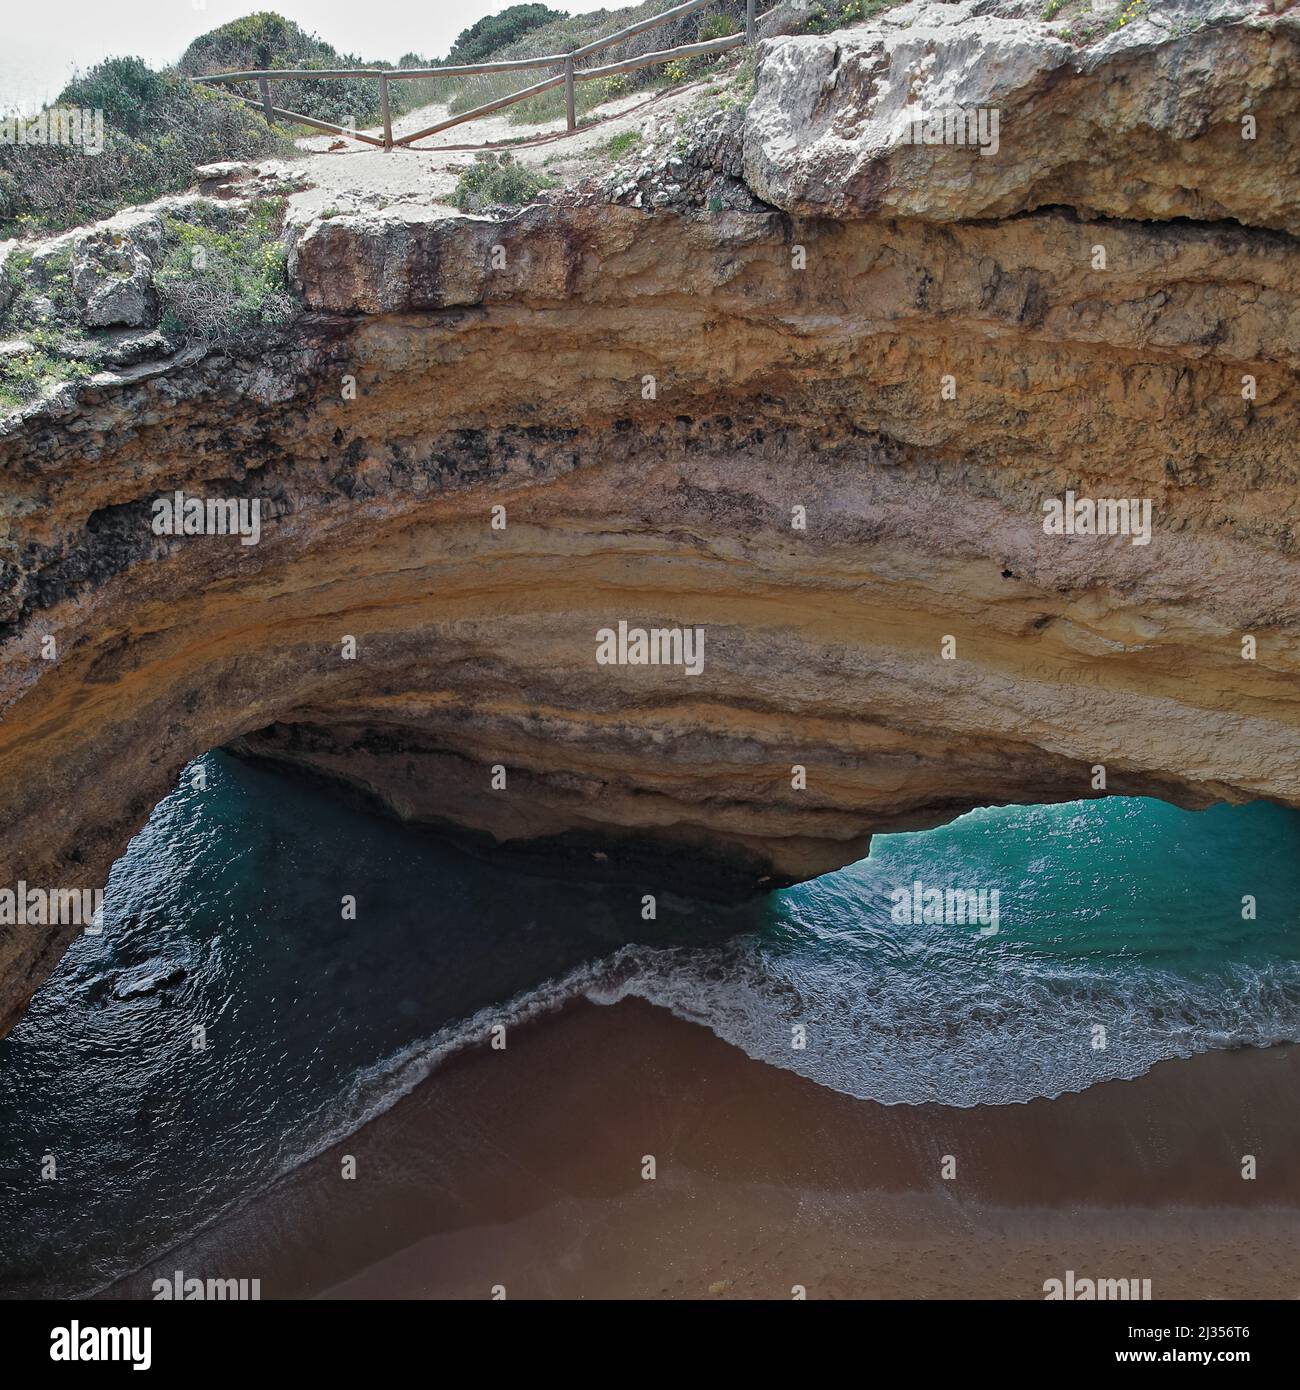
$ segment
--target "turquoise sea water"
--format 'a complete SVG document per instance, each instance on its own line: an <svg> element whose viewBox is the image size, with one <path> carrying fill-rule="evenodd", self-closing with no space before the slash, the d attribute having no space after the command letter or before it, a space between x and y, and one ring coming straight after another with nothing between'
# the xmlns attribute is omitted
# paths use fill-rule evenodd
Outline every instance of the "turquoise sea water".
<svg viewBox="0 0 1300 1390"><path fill-rule="evenodd" d="M1143 797L980 810L930 832L876 837L868 860L773 896L769 920L757 935L708 950L627 950L620 963L625 978L597 992L607 1000L632 992L706 1025L753 1056L796 1071L846 1094L887 1103L936 1102L958 1106L1020 1102L1082 1089L1103 1080L1136 1077L1164 1058L1241 1045L1265 1045L1300 1038L1300 814L1261 803L1189 813ZM998 931L984 936L979 925L896 924L891 893L919 881L927 886L998 890ZM803 1049L791 1046L794 1025L806 1030ZM1254 897L1255 920L1242 917L1245 897Z"/></svg>
<svg viewBox="0 0 1300 1390"><path fill-rule="evenodd" d="M1138 798L977 811L933 832L876 838L870 859L732 914L659 891L659 922L640 921L641 886L597 886L514 875L254 767L211 753L206 791L183 786L164 801L112 873L103 937L81 937L0 1049L0 1295L85 1292L135 1268L393 1103L457 1048L482 1042L492 1024L530 1017L583 994L601 1003L637 994L705 1025L749 1053L848 1094L889 1103L1010 1104L1140 1074L1160 1059L1209 1049L1300 1040L1300 815L1261 804L1192 814ZM913 883L999 891L999 927L895 922L890 892ZM40 1180L45 1154L56 1159L57 1181ZM1242 920L1245 894L1256 897L1257 921ZM344 895L357 898L357 920L342 917Z"/></svg>

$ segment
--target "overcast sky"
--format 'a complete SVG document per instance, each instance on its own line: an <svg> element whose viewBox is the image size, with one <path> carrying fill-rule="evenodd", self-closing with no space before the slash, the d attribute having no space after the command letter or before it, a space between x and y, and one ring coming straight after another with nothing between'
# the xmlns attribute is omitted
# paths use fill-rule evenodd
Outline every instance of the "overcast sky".
<svg viewBox="0 0 1300 1390"><path fill-rule="evenodd" d="M278 12L346 52L394 61L412 50L435 58L445 55L458 33L482 17L508 8L512 0L326 0L57 0L43 4L16 0L5 19L0 47L0 111L36 109L55 98L75 68L84 69L109 56L140 56L156 68L174 62L193 38L233 19L265 9ZM551 7L573 14L602 8L617 9L635 0L547 0Z"/></svg>

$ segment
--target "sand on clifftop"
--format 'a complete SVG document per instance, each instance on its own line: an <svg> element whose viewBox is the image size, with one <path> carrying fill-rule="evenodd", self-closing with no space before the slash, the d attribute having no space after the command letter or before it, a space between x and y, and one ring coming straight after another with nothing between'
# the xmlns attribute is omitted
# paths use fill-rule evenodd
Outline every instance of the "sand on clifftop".
<svg viewBox="0 0 1300 1390"><path fill-rule="evenodd" d="M420 140L420 148L385 151L358 141L325 135L297 140L303 156L293 160L266 161L257 166L261 174L309 186L292 198L293 214L299 218L333 208L343 212L410 202L423 206L446 204L462 171L475 160L478 149L506 149L514 159L567 185L608 168L611 139L690 112L713 98L719 88L715 82L702 81L656 91L642 90L595 108L592 121L569 136L563 118L531 126L511 123L508 109ZM437 104L417 109L393 121L398 138L448 118L448 106ZM381 135L381 129L373 126L362 133Z"/></svg>

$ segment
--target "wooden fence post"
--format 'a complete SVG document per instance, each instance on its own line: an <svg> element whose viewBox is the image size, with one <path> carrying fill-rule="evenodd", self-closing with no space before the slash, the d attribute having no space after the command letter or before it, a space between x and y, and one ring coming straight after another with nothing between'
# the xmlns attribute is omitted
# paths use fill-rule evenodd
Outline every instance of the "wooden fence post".
<svg viewBox="0 0 1300 1390"><path fill-rule="evenodd" d="M576 64L589 56L686 15L710 11L712 0L683 0L666 10L566 53L475 65L450 65L442 68L391 70L368 69L244 71L207 75L207 80L189 79L210 89L213 83L258 82L260 101L233 91L225 94L256 109L259 105L268 124L277 119L347 136L386 150L402 147L413 148L414 142L562 86L565 92L566 122L569 134L577 130L576 83L610 77L681 58L720 54L739 46L757 43L757 0L746 0L746 28L743 36L738 33L578 71ZM391 80L407 78L461 76L547 68L553 75L542 81L422 130L394 138L391 104ZM289 79L305 81L372 77L378 78L383 130L379 138L272 105L269 81Z"/></svg>
<svg viewBox="0 0 1300 1390"><path fill-rule="evenodd" d="M389 89L388 78L381 74L379 78L379 85L380 101L383 129L384 147L386 151L391 151L393 147Z"/></svg>

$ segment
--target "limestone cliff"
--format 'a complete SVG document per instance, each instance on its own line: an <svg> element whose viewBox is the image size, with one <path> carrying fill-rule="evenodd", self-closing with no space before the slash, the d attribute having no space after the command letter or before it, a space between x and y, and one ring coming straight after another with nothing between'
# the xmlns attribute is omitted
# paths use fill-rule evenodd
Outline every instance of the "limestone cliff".
<svg viewBox="0 0 1300 1390"><path fill-rule="evenodd" d="M1189 807L1262 797L1300 806L1297 386L1300 363L1300 12L1237 0L1149 6L1150 15L1085 48L1016 3L910 4L855 30L763 44L754 101L606 181L498 221L407 209L291 225L291 281L302 315L264 349L138 359L74 387L0 428L0 885L96 886L189 758L228 744L325 776L395 813L541 859L716 892L745 892L820 873L863 855L872 832L935 825L975 805L1094 796L1099 765L1109 792L1154 794ZM262 501L262 538L155 535L152 503L176 492ZM0 1028L11 1025L76 928L0 927ZM619 625L704 630L704 666L597 664L597 633ZM1065 496L1150 502L1151 537L1048 534L1044 502ZM997 146L927 142L922 117L975 108L999 113Z"/></svg>

